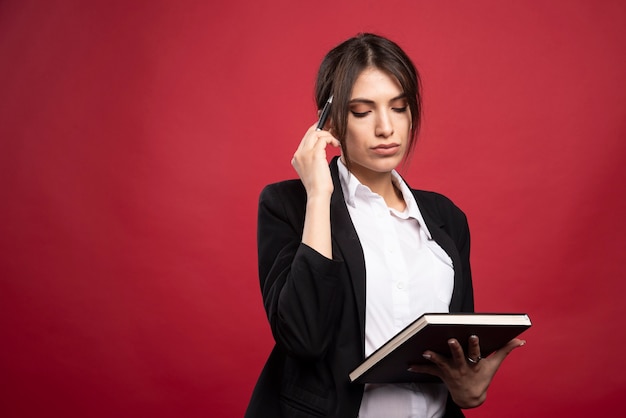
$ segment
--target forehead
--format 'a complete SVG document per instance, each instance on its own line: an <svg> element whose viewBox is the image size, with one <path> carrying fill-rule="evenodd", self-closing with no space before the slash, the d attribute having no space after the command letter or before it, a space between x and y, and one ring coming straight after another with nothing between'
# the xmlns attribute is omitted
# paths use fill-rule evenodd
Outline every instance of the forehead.
<svg viewBox="0 0 626 418"><path fill-rule="evenodd" d="M374 100L379 99L381 100L394 98L403 93L402 87L396 78L388 73L377 68L369 67L361 72L356 79L352 89L351 99L361 98L365 98Z"/></svg>

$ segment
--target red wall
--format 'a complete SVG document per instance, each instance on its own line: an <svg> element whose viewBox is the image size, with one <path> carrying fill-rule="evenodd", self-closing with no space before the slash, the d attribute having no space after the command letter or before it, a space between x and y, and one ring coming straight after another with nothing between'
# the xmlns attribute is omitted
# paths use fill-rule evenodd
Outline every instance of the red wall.
<svg viewBox="0 0 626 418"><path fill-rule="evenodd" d="M3 0L0 6L0 417L241 416L272 342L262 307L256 272L256 199L263 184L295 176L289 162L302 133L316 119L312 96L314 73L324 53L336 43L360 31L373 31L392 37L410 53L423 74L426 114L420 145L406 176L412 186L445 192L467 212L473 232L473 262L478 311L527 311L536 325L525 334L529 344L509 357L494 381L487 403L468 417L580 417L608 415L623 404L626 335L619 322L625 316L626 269L624 265L626 154L626 4L622 1L372 1L266 2L235 0L218 2L29 1Z"/></svg>

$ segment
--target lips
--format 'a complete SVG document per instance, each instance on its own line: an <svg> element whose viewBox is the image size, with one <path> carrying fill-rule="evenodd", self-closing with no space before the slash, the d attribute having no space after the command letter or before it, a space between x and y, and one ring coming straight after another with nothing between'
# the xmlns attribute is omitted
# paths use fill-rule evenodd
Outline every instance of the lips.
<svg viewBox="0 0 626 418"><path fill-rule="evenodd" d="M390 144L380 144L375 147L371 148L375 153L382 155L392 155L396 153L400 148L399 144L392 143Z"/></svg>

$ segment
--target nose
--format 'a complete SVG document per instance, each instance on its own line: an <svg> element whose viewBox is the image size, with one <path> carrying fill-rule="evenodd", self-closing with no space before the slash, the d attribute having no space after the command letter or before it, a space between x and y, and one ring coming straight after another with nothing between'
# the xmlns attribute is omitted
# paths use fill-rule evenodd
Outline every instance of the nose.
<svg viewBox="0 0 626 418"><path fill-rule="evenodd" d="M375 134L378 137L387 138L393 135L394 131L391 116L388 111L383 111L378 113L376 121Z"/></svg>

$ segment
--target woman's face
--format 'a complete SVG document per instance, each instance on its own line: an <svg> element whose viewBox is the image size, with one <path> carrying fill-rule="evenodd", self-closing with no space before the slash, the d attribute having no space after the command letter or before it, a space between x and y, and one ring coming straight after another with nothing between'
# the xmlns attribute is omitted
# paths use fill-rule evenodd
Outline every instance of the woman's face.
<svg viewBox="0 0 626 418"><path fill-rule="evenodd" d="M378 69L369 67L365 69L357 78L353 87L349 107L346 138L346 145L351 171L362 181L378 173L388 173L402 161L407 149L411 126L411 116L405 95L400 85L394 77Z"/></svg>

